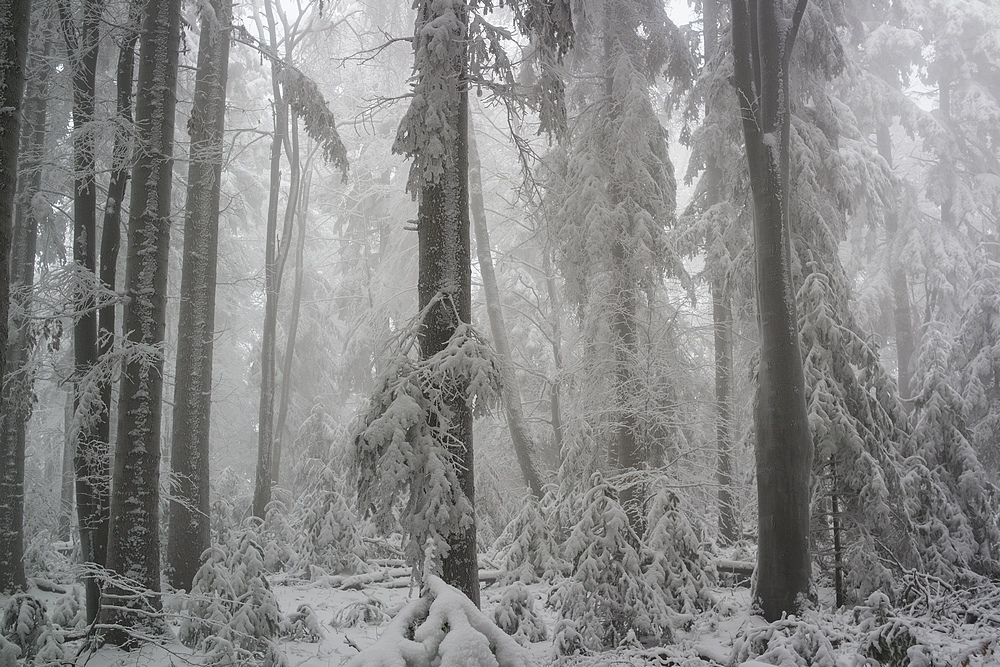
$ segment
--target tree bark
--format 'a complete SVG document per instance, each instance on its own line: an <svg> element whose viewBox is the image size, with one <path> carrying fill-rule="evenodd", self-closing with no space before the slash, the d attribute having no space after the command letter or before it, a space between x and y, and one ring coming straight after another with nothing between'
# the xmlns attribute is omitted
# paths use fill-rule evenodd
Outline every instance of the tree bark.
<svg viewBox="0 0 1000 667"><path fill-rule="evenodd" d="M265 307L261 346L261 389L258 415L258 455L252 512L254 517L263 518L271 498L271 484L273 459L276 331L279 291L277 234L278 208L281 180L281 158L282 146L288 133L288 107L282 96L278 73L277 52L272 54L272 84L274 123L270 161L270 181L266 228L265 259ZM270 48L275 51L277 44L276 29L271 0L263 0L267 19Z"/></svg>
<svg viewBox="0 0 1000 667"><path fill-rule="evenodd" d="M180 0L164 0L144 5L140 47L136 111L136 124L141 144L133 172L129 217L126 274L127 301L124 308L123 328L129 350L121 379L107 566L116 574L130 579L137 590L109 586L104 596L114 602L114 607L105 607L100 620L109 624L102 633L109 642L119 646L133 643L128 630L152 623L154 632L161 631L160 624L143 612L160 609L159 469L162 402L163 351L169 245L171 179L176 81L180 34Z"/></svg>
<svg viewBox="0 0 1000 667"><path fill-rule="evenodd" d="M732 392L733 364L733 322L730 291L726 274L728 267L716 266L711 284L713 304L713 328L714 334L716 422L718 501L718 527L720 540L725 544L731 544L740 538L740 530L732 490L733 404ZM703 4L703 28L704 51L706 62L718 52L719 44L720 0L706 0ZM722 173L715 156L708 155L705 175L706 191L705 209L708 210L721 202ZM706 101L706 118L722 102L710 96ZM708 243L724 243L723 238L712 238ZM723 230L715 230L720 237Z"/></svg>
<svg viewBox="0 0 1000 667"><path fill-rule="evenodd" d="M290 405L291 382L295 347L300 316L304 275L304 255L307 231L307 219L312 172L312 155L307 158L305 169L306 174L298 194L298 235L295 251L295 269L291 304L284 356L282 366L282 380L275 431L272 483L277 485L280 469L281 458L285 440L287 417Z"/></svg>
<svg viewBox="0 0 1000 667"><path fill-rule="evenodd" d="M210 430L220 191L223 159L225 117L232 5L228 0L211 0L211 11L202 11L194 101L189 128L191 139L187 199L185 209L184 247L178 329L171 453L171 464L176 487L170 502L168 542L168 577L173 588L189 590L200 566L202 553L211 546L210 519Z"/></svg>
<svg viewBox="0 0 1000 667"><path fill-rule="evenodd" d="M115 290L117 281L117 264L119 253L121 233L121 215L129 173L131 128L133 123L132 114L133 82L135 54L135 46L139 36L139 23L141 16L141 1L130 0L128 21L119 51L116 72L116 118L117 122L112 157L113 161L107 195L103 221L99 262L99 276L104 289ZM112 376L101 376L99 380L101 400L104 408L96 417L95 433L97 441L106 445L110 451L113 383ZM116 305L113 301L100 308L98 315L98 354L101 359L112 352L115 338Z"/></svg>
<svg viewBox="0 0 1000 667"><path fill-rule="evenodd" d="M898 198L887 207L885 222L890 251L889 263L890 281L894 302L894 325L896 336L898 387L900 397L904 402L911 398L913 369L912 360L915 349L912 313L908 281L905 268L900 261L900 247L903 241L899 233ZM880 124L876 132L878 154L888 163L889 169L893 169L893 159L891 135L887 124Z"/></svg>
<svg viewBox="0 0 1000 667"><path fill-rule="evenodd" d="M99 0L87 0L82 3L82 18L78 29L68 0L60 0L58 6L62 30L72 68L73 98L73 152L74 156L73 245L73 260L88 276L96 273L96 180L93 135L89 126L94 120L97 64L103 3ZM102 407L82 400L91 393L87 378L98 359L97 313L94 309L94 293L83 286L76 303L77 317L73 332L74 348L77 425L76 464L76 493L82 556L84 562L101 566L105 565L108 528L108 464L107 451L97 437L96 426ZM97 579L92 575L85 578L88 622L96 618L100 602L100 588Z"/></svg>
<svg viewBox="0 0 1000 667"><path fill-rule="evenodd" d="M41 182L41 159L44 149L49 43L45 46L38 72L24 99L20 97L24 86L30 7L0 2L0 30L11 36L0 57L0 87L3 95L0 107L0 254L0 299L1 335L0 368L4 377L0 380L0 532L0 594L26 588L24 564L24 524L25 426L31 410L30 394L33 377L25 367L30 352L24 310L29 305L33 276L37 222L32 204ZM12 326L8 332L8 294L13 305ZM16 171L19 156L23 160L22 174ZM22 103L25 117L20 119Z"/></svg>
<svg viewBox="0 0 1000 667"><path fill-rule="evenodd" d="M755 412L758 503L758 555L756 601L768 621L778 620L783 613L798 613L809 596L811 569L809 537L810 515L810 478L813 450L807 418L803 372L790 256L789 183L789 60L807 0L798 0L791 20L783 16L783 4L777 0L731 0L734 56L734 81L740 101L747 158L753 196L758 318L761 344L757 404Z"/></svg>
<svg viewBox="0 0 1000 667"><path fill-rule="evenodd" d="M474 226L476 248L484 290L491 331L500 362L500 369L503 386L503 397L506 419L514 450L525 484L538 499L542 498L542 483L533 459L534 445L528 432L523 412L519 389L513 365L512 351L503 314L492 256L483 195L480 157L470 119L469 138L469 167L471 218Z"/></svg>
<svg viewBox="0 0 1000 667"><path fill-rule="evenodd" d="M71 386L66 397L64 409L64 434L61 479L61 494L59 516L59 539L66 542L70 541L73 522L74 504L75 454L76 438L73 430L75 394Z"/></svg>

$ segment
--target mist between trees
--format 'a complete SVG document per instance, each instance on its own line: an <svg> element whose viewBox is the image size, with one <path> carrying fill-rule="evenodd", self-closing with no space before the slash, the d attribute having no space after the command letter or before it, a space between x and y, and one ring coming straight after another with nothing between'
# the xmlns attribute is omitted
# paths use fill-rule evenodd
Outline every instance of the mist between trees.
<svg viewBox="0 0 1000 667"><path fill-rule="evenodd" d="M306 643L351 664L611 664L615 660L669 664L987 664L996 657L1000 564L1000 10L985 0L730 0L671 6L646 0L374 1L312 0L0 0L0 367L0 666L66 661L151 646L199 664L289 664ZM411 577L412 600L382 601ZM315 608L323 590L344 604Z"/></svg>

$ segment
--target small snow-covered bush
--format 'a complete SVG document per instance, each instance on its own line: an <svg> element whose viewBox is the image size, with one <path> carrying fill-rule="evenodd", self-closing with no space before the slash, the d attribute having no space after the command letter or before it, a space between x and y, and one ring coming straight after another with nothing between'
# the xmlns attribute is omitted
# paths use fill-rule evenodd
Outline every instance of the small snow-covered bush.
<svg viewBox="0 0 1000 667"><path fill-rule="evenodd" d="M256 540L254 531L247 529L232 548L218 546L210 548L203 555L204 562L196 575L184 606L188 615L182 620L179 637L186 645L214 654L222 665L234 655L239 664L284 664L284 658L275 663L275 649L271 640L279 634L281 616L278 604L265 577L263 551Z"/></svg>
<svg viewBox="0 0 1000 667"><path fill-rule="evenodd" d="M59 597L55 604L50 615L50 619L54 624L66 629L78 629L83 627L86 623L86 614L81 600L78 594L74 589Z"/></svg>
<svg viewBox="0 0 1000 667"><path fill-rule="evenodd" d="M377 598L369 596L364 600L346 605L335 612L329 624L336 628L353 627L364 625L378 625L390 618L386 612L384 603Z"/></svg>
<svg viewBox="0 0 1000 667"><path fill-rule="evenodd" d="M568 579L559 582L553 587L549 601L563 617L574 621L588 648L596 650L618 646L631 635L652 643L668 642L672 631L669 611L663 593L651 585L643 572L640 540L630 526L625 511L617 501L615 491L598 472L592 478L592 487L584 498L582 518L574 527L565 545L564 558L573 565Z"/></svg>
<svg viewBox="0 0 1000 667"><path fill-rule="evenodd" d="M919 643L910 625L903 619L896 617L891 610L889 598L883 593L875 592L870 595L864 605L860 605L853 611L858 623L858 630L863 634L859 648L862 656L874 660L883 667L910 667L910 650Z"/></svg>
<svg viewBox="0 0 1000 667"><path fill-rule="evenodd" d="M0 667L18 667L18 659L21 654L21 650L19 646L6 640L0 635Z"/></svg>
<svg viewBox="0 0 1000 667"><path fill-rule="evenodd" d="M61 636L52 626L46 613L45 606L40 600L25 594L16 594L9 600L0 617L0 636L18 649L17 655L31 663L44 664L59 663L65 656ZM5 652L9 655L14 655L10 648L0 644L0 657Z"/></svg>
<svg viewBox="0 0 1000 667"><path fill-rule="evenodd" d="M323 639L324 633L314 610L308 604L300 604L296 611L281 622L281 634L293 640L311 642L318 642Z"/></svg>
<svg viewBox="0 0 1000 667"><path fill-rule="evenodd" d="M559 620L556 624L553 634L553 644L555 649L556 655L562 656L585 655L588 653L584 643L583 639L577 629L576 625L572 620L563 618Z"/></svg>
<svg viewBox="0 0 1000 667"><path fill-rule="evenodd" d="M647 524L646 546L652 553L652 561L646 570L646 577L650 584L665 592L668 607L691 618L696 614L715 605L715 597L711 589L718 579L715 567L699 541L687 516L680 510L678 496L668 489L662 489L653 499L648 515Z"/></svg>
<svg viewBox="0 0 1000 667"><path fill-rule="evenodd" d="M546 640L547 632L544 622L535 609L535 597L523 583L517 582L506 589L498 605L494 609L493 614L496 625L522 643L530 643Z"/></svg>
<svg viewBox="0 0 1000 667"><path fill-rule="evenodd" d="M421 667L432 664L444 667L530 667L531 661L527 653L516 641L501 630L462 593L435 576L428 575L421 596L404 607L388 626L376 643L356 655L347 663L347 667Z"/></svg>
<svg viewBox="0 0 1000 667"><path fill-rule="evenodd" d="M540 577L551 581L563 568L563 564L558 557L558 546L542 512L542 508L537 498L529 494L525 499L523 508L504 530L497 543L509 545L500 552L502 574L500 578L501 583L510 583L516 581L528 584L536 582Z"/></svg>
<svg viewBox="0 0 1000 667"><path fill-rule="evenodd" d="M735 665L751 660L783 667L838 667L832 644L822 628L817 623L791 617L760 626L748 628L743 636L736 640L730 662Z"/></svg>
<svg viewBox="0 0 1000 667"><path fill-rule="evenodd" d="M328 468L320 479L318 488L302 499L302 516L299 526L297 542L300 559L312 566L317 566L330 574L351 574L363 572L367 569L362 558L364 551L359 534L357 518L340 489L341 483Z"/></svg>

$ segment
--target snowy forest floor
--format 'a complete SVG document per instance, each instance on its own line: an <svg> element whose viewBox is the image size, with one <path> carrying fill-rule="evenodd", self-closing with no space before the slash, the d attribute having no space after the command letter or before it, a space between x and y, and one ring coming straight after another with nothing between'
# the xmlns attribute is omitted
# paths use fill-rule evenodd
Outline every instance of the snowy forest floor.
<svg viewBox="0 0 1000 667"><path fill-rule="evenodd" d="M688 619L670 645L650 647L634 646L590 655L558 656L552 638L559 617L545 603L550 585L536 582L528 587L547 630L546 639L526 645L537 666L556 664L578 667L626 667L630 665L672 665L694 667L718 665L852 667L883 665L918 667L944 665L979 667L1000 664L1000 610L994 610L995 598L991 594L975 596L962 591L926 596L926 604L918 614L912 605L908 612L890 609L884 596L852 609L831 610L829 591L821 591L821 606L798 620L784 620L770 625L750 613L750 595L747 587L717 587L715 608ZM339 666L377 640L393 615L418 593L399 567L388 567L351 578L322 576L318 581L302 581L283 575L269 577L270 585L284 617L308 604L323 630L322 640L312 642L275 639L289 667ZM108 646L90 654L78 654L79 642L67 644L64 663L89 667L173 667L209 664L204 656L169 638L128 653ZM491 618L507 587L493 581L483 586L482 609ZM176 637L181 618L182 595L166 595L164 613ZM79 584L61 584L66 593L32 589L31 594L44 601L50 612ZM484 572L486 581L494 580L496 572ZM10 599L0 596L0 610Z"/></svg>

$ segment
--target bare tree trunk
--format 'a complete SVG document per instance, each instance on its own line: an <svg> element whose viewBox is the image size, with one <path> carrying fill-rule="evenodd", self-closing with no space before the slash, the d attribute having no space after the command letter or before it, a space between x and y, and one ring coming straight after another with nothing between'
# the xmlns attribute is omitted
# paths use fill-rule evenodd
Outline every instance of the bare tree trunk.
<svg viewBox="0 0 1000 667"><path fill-rule="evenodd" d="M731 294L725 274L729 267L714 267L715 273L712 282L714 344L715 352L715 380L716 422L718 501L719 512L718 525L720 540L725 544L731 544L739 538L740 532L732 490L733 406L732 402L733 350ZM720 0L706 0L703 4L703 24L704 53L706 61L717 53L719 42ZM706 185L706 211L720 202L720 189L722 185L722 175L715 156L709 155L705 173ZM706 117L720 101L711 97L706 100ZM714 238L709 242L722 243L722 238Z"/></svg>
<svg viewBox="0 0 1000 667"><path fill-rule="evenodd" d="M263 518L271 496L271 486L273 459L276 331L279 291L277 234L278 208L281 180L281 152L288 133L288 107L282 96L275 51L272 56L272 84L274 123L270 161L270 182L266 229L265 260L265 307L261 346L261 388L258 417L258 455L252 513L254 517ZM271 0L263 0L267 19L270 49L276 49L277 41L274 14Z"/></svg>
<svg viewBox="0 0 1000 667"><path fill-rule="evenodd" d="M170 223L170 208L176 77L180 36L180 0L164 0L144 5L136 102L136 122L140 143L132 179L126 273L127 300L124 311L123 328L130 351L124 366L120 390L107 568L131 580L135 588L109 585L104 595L114 606L105 606L101 615L106 640L118 646L133 645L132 627L160 633L162 621L147 613L160 608L159 472L162 405L163 350Z"/></svg>
<svg viewBox="0 0 1000 667"><path fill-rule="evenodd" d="M791 21L782 16L783 4L778 0L731 0L734 56L734 81L740 101L748 165L753 196L758 317L761 345L756 423L756 457L758 500L758 555L756 599L768 621L777 620L784 613L798 613L810 592L811 563L809 539L810 517L810 479L813 450L806 409L804 381L790 259L789 180L789 60L807 0L798 0Z"/></svg>
<svg viewBox="0 0 1000 667"><path fill-rule="evenodd" d="M85 0L82 4L82 18L78 29L68 0L60 0L58 4L63 33L72 67L73 102L74 202L73 261L90 276L96 273L96 182L93 134L89 126L93 121L95 105L96 75L103 4L100 0ZM98 360L97 314L94 308L94 294L85 287L75 303L78 314L73 333L77 403L76 489L82 557L84 562L103 566L106 561L108 526L108 466L107 451L96 435L96 425L101 406L83 402L83 397L91 394L87 378ZM100 587L95 576L85 578L88 622L96 618L100 602Z"/></svg>
<svg viewBox="0 0 1000 667"><path fill-rule="evenodd" d="M487 309L492 335L500 361L504 403L506 419L516 457L526 485L537 498L542 498L542 483L532 458L534 446L525 422L517 379L514 371L512 351L504 319L492 256L483 195L480 157L470 119L469 138L469 169L471 216L474 227L477 254L483 283Z"/></svg>
<svg viewBox="0 0 1000 667"><path fill-rule="evenodd" d="M898 387L900 398L906 401L911 397L913 372L912 361L915 348L911 306L906 271L900 260L901 245L903 241L899 234L899 224L898 201L892 201L887 209L885 223L890 251L889 264L890 280L894 301L894 325L896 336ZM888 124L881 124L877 129L877 147L880 155L892 170L893 166L892 141Z"/></svg>
<svg viewBox="0 0 1000 667"><path fill-rule="evenodd" d="M45 45L38 71L24 99L20 97L24 86L28 33L26 25L5 33L13 37L0 55L0 85L3 89L1 105L11 111L0 110L0 254L0 270L5 271L0 278L0 317L4 318L0 326L0 371L4 377L0 381L0 516L0 594L26 587L24 564L24 524L25 426L31 410L30 391L34 376L25 368L30 353L24 309L29 305L33 276L37 222L32 204L41 182L41 158L44 151L49 43ZM11 29L10 21L29 20L30 8L0 2L0 30ZM12 304L12 327L7 331L8 295ZM23 161L22 174L16 171L19 156ZM23 128L17 121L24 107ZM16 115L11 123L7 112ZM11 224L11 204L15 223Z"/></svg>
<svg viewBox="0 0 1000 667"><path fill-rule="evenodd" d="M304 254L306 241L309 197L312 174L312 155L306 161L305 172L298 198L298 236L295 253L295 269L291 308L282 369L282 381L275 432L272 483L277 484L285 436L287 417L290 403L291 381L295 347L300 316L304 275Z"/></svg>
<svg viewBox="0 0 1000 667"><path fill-rule="evenodd" d="M553 366L554 376L550 383L549 391L550 399L550 419L553 432L553 439L557 453L561 453L564 438L562 417L561 400L562 375L563 367L561 325L561 316L562 312L558 288L556 284L555 274L552 265L551 250L547 242L543 252L543 268L550 311L550 343L553 355Z"/></svg>
<svg viewBox="0 0 1000 667"><path fill-rule="evenodd" d="M211 0L211 11L202 11L194 102L189 128L191 139L187 199L185 209L184 247L178 329L171 453L172 472L177 485L170 503L168 543L168 575L172 587L190 591L204 551L211 546L210 515L210 432L220 190L223 160L225 116L232 4L227 0Z"/></svg>

